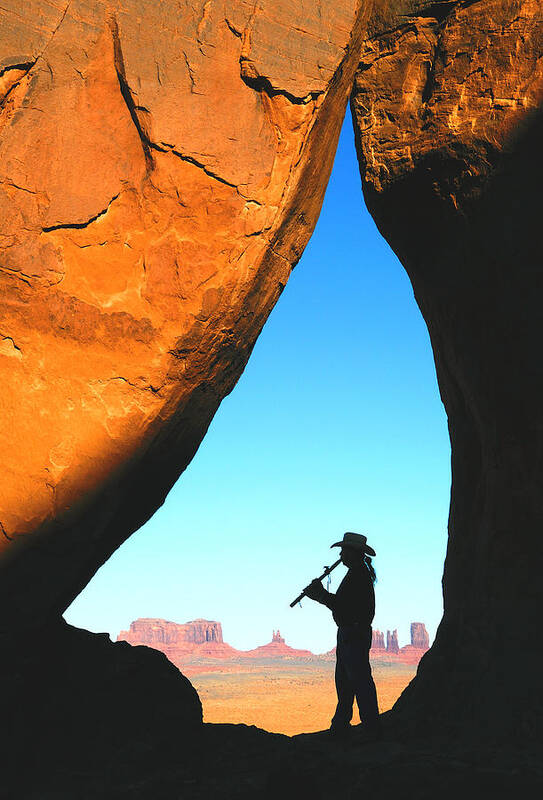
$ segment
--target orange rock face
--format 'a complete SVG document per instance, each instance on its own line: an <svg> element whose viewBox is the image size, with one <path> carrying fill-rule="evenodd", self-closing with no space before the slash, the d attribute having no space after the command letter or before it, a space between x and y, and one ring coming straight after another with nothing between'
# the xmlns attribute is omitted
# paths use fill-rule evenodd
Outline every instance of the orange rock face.
<svg viewBox="0 0 543 800"><path fill-rule="evenodd" d="M538 0L483 0L473 3L452 2L437 4L424 0L404 0L399 3L402 12L387 19L384 32L378 31L384 24L377 16L370 26L377 32L364 42L352 97L352 108L357 128L365 191L381 193L420 168L426 159L435 159L426 168L433 169L437 154L443 167L457 163L456 174L434 174L436 196L442 196L445 189L449 190L446 200L458 211L458 203L481 189L493 166L493 155L514 146L519 134L540 107L543 79L541 60L543 18Z"/></svg>
<svg viewBox="0 0 543 800"><path fill-rule="evenodd" d="M140 0L38 0L30 5L8 0L0 8L0 349L3 480L0 513L3 624L62 611L116 547L151 515L194 453L218 405L240 375L257 336L313 230L320 209L356 64L363 19L357 0L329 0L310 7L298 0L205 0L151 3Z"/></svg>

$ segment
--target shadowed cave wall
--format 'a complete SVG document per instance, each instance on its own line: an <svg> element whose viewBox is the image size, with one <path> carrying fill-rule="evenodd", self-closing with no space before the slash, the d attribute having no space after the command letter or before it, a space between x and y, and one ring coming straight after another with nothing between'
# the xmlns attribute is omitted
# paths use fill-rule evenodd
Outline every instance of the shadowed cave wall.
<svg viewBox="0 0 543 800"><path fill-rule="evenodd" d="M481 2L419 6L405 19L366 39L351 101L364 194L368 208L407 270L430 333L441 394L447 412L452 449L452 486L448 546L443 580L444 614L434 645L421 664L418 675L395 706L394 718L418 722L428 730L469 730L475 735L540 738L543 707L539 671L543 500L541 317L543 278L539 240L540 195L543 176L540 54L543 46L543 19L537 2Z"/></svg>

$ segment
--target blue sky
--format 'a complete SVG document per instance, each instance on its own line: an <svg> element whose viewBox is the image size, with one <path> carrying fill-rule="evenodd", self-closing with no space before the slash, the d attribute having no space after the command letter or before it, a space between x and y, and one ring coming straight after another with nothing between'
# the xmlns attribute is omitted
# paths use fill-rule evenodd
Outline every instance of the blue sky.
<svg viewBox="0 0 543 800"><path fill-rule="evenodd" d="M383 630L397 628L401 646L408 642L410 621L424 621L433 637L442 612L441 578L445 548L450 485L450 450L444 410L439 397L428 334L405 272L377 230L363 203L351 122L348 113L318 226L256 345L248 365L233 392L223 402L195 458L154 517L113 555L64 615L74 625L115 635L140 615L182 622L199 617L221 621L226 642L245 650L270 641L272 629L279 628L289 644L322 653L334 646L335 626L328 610L307 600L292 610L288 602L338 554L328 548L348 530L365 533L375 550L377 608L374 626ZM332 590L336 588L345 570L342 566L333 573Z"/></svg>

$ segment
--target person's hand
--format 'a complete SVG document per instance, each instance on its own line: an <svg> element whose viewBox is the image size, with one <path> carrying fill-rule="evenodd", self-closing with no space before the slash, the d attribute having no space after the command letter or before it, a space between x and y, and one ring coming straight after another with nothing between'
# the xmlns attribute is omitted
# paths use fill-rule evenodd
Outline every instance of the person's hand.
<svg viewBox="0 0 543 800"><path fill-rule="evenodd" d="M321 598L323 594L324 590L321 583L318 579L314 579L304 590L307 597L313 600L317 600Z"/></svg>

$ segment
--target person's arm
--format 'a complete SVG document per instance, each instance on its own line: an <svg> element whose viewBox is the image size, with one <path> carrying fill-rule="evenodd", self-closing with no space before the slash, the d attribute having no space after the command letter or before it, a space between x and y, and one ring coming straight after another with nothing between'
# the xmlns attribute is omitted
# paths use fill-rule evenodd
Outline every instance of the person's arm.
<svg viewBox="0 0 543 800"><path fill-rule="evenodd" d="M329 592L324 588L319 580L315 578L304 591L307 597L326 606L331 610L334 611L336 598L335 594Z"/></svg>

